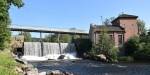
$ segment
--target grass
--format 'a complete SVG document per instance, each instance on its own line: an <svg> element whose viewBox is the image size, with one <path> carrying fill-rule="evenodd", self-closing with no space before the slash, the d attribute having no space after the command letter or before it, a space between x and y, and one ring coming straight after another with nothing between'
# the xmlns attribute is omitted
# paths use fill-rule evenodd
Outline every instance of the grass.
<svg viewBox="0 0 150 75"><path fill-rule="evenodd" d="M15 68L17 64L13 58L12 59L10 51L6 50L4 51L0 51L0 75L17 75L16 70L15 72Z"/></svg>

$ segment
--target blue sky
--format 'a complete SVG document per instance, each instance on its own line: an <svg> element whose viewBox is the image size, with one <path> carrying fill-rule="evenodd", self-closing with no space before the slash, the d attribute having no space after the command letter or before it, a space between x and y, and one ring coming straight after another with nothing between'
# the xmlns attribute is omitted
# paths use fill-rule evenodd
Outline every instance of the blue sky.
<svg viewBox="0 0 150 75"><path fill-rule="evenodd" d="M101 24L101 16L103 16L103 18L115 17L122 12L129 14L140 16L138 17L146 22L147 27L149 26L150 28L150 0L24 0L25 6L19 9L12 7L10 10L10 14L12 22L12 24L16 24L22 26L32 26L37 27L35 26L42 27L63 28L73 28L82 29L88 31L90 26L90 23Z"/></svg>

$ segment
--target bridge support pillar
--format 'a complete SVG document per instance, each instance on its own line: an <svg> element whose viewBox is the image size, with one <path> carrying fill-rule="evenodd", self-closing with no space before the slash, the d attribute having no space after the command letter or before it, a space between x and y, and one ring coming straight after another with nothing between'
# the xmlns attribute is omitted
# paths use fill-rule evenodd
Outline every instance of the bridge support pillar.
<svg viewBox="0 0 150 75"><path fill-rule="evenodd" d="M40 36L41 48L41 52L38 53L42 53L39 55L41 56L45 55L43 53L43 43L42 36L42 32L40 32Z"/></svg>

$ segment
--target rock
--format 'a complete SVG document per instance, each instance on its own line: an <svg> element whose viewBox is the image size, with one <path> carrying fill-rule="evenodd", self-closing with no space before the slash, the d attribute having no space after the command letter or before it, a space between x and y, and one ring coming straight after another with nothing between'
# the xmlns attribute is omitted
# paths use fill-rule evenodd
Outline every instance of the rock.
<svg viewBox="0 0 150 75"><path fill-rule="evenodd" d="M104 54L100 54L96 56L100 59L99 60L107 61L107 59L105 55Z"/></svg>
<svg viewBox="0 0 150 75"><path fill-rule="evenodd" d="M61 55L57 58L60 59L64 59L65 55Z"/></svg>
<svg viewBox="0 0 150 75"><path fill-rule="evenodd" d="M65 75L75 75L72 73L68 72L64 72Z"/></svg>
<svg viewBox="0 0 150 75"><path fill-rule="evenodd" d="M72 73L63 71L57 70L52 70L54 71L47 72L47 74L45 75L75 75Z"/></svg>
<svg viewBox="0 0 150 75"><path fill-rule="evenodd" d="M23 74L24 73L22 69L18 67L16 67L16 72L20 74Z"/></svg>
<svg viewBox="0 0 150 75"><path fill-rule="evenodd" d="M42 72L40 73L38 74L40 75L46 75L46 72Z"/></svg>
<svg viewBox="0 0 150 75"><path fill-rule="evenodd" d="M39 75L38 72L38 70L37 69L33 69L29 71L27 71L25 75Z"/></svg>
<svg viewBox="0 0 150 75"><path fill-rule="evenodd" d="M45 75L65 75L59 70L54 70L49 72Z"/></svg>

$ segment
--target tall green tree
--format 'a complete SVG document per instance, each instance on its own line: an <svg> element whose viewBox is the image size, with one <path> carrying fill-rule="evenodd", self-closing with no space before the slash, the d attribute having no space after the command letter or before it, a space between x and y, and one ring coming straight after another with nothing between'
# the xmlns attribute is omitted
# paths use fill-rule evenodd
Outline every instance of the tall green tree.
<svg viewBox="0 0 150 75"><path fill-rule="evenodd" d="M23 4L22 0L0 0L0 50L2 50L8 45L6 45L10 40L10 34L11 36L10 31L8 28L11 23L9 14L9 10L11 6L12 5L13 5L19 8L23 6Z"/></svg>

